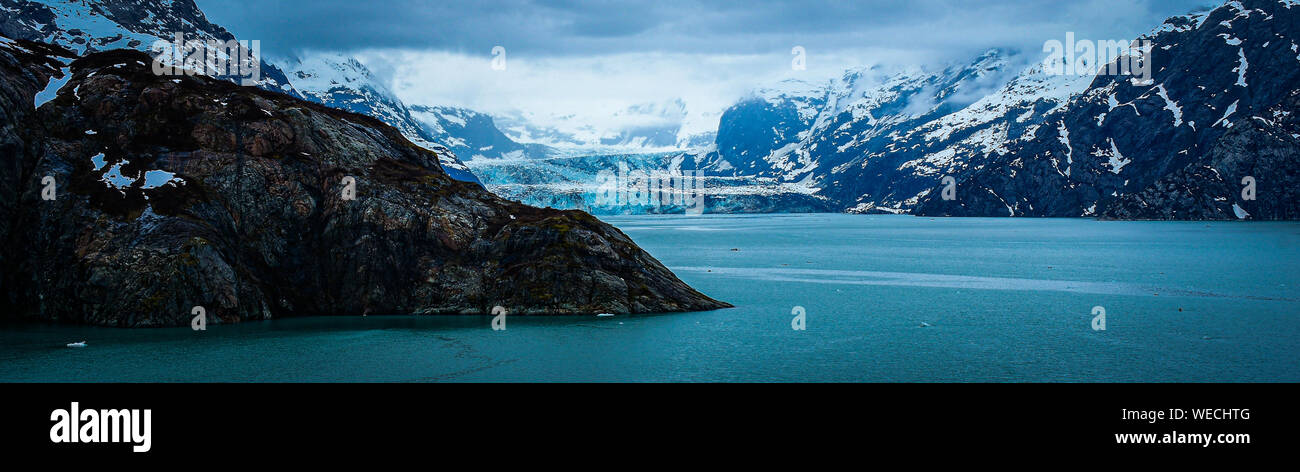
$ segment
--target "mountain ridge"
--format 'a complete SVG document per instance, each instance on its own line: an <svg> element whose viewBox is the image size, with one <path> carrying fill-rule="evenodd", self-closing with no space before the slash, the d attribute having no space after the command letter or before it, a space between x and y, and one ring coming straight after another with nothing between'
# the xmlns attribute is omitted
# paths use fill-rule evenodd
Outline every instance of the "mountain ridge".
<svg viewBox="0 0 1300 472"><path fill-rule="evenodd" d="M1138 84L1124 76L1098 75L1088 89L1046 118L1046 125L983 169L957 181L957 198L946 202L931 195L920 204L918 215L1099 217L1133 219L1298 219L1300 212L1295 199L1300 136L1296 115L1296 97L1300 92L1300 37L1300 4L1283 0L1233 0L1208 12L1171 18L1142 38L1152 43L1153 76L1150 84ZM1256 182L1258 199L1244 198L1247 178Z"/></svg>

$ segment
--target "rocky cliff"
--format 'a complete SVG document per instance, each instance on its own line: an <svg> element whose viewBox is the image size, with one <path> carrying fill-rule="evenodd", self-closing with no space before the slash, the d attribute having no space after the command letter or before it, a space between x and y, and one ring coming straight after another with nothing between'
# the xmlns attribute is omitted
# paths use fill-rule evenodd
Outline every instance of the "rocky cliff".
<svg viewBox="0 0 1300 472"><path fill-rule="evenodd" d="M533 208L495 197L478 185L449 178L435 154L408 141L399 132L377 120L276 93L209 78L156 76L145 53L121 49L76 58L70 51L33 42L0 40L0 237L4 237L4 316L130 327L188 325L194 306L204 307L210 323L307 315L486 313L499 304L513 314L641 313L714 309L730 306L694 291L618 230L582 212Z"/></svg>

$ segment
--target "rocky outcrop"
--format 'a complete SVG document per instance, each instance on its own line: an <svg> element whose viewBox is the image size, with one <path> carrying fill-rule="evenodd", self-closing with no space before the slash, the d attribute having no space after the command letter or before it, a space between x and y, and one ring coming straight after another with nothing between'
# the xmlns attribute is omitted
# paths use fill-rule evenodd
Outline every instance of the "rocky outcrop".
<svg viewBox="0 0 1300 472"><path fill-rule="evenodd" d="M5 236L3 293L10 308L2 316L134 327L188 325L194 306L204 307L210 323L309 315L488 313L497 305L514 314L642 313L715 309L728 306L690 288L618 230L582 212L539 209L498 198L476 184L449 179L434 153L415 145L378 120L274 93L205 77L155 76L144 53L122 49L73 59L69 53L26 41L0 44L1 157L0 198ZM33 96L61 72L72 75L53 100L33 109ZM47 175L54 179L54 200L42 199Z"/></svg>

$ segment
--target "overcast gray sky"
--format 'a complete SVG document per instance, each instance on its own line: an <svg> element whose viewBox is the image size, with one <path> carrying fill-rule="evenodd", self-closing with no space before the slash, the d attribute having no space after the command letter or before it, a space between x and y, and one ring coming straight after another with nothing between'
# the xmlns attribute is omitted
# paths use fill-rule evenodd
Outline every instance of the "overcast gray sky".
<svg viewBox="0 0 1300 472"><path fill-rule="evenodd" d="M1155 27L1166 18L1221 3L1202 0L1045 0L999 1L963 0L828 1L538 1L516 0L462 2L398 0L380 2L352 0L197 0L210 19L245 39L260 39L268 52L324 50L348 52L361 58L407 102L465 106L496 113L521 110L536 114L605 115L629 105L683 98L694 112L724 107L750 87L789 77L819 80L839 75L844 69L869 65L931 64L970 58L993 46L1037 54L1046 39L1062 39L1069 30L1082 39L1130 39ZM791 71L791 47L802 46L807 50L807 71ZM507 70L490 69L492 47L506 47Z"/></svg>
<svg viewBox="0 0 1300 472"><path fill-rule="evenodd" d="M985 42L985 46L1007 46L1025 42L1042 43L1041 33L1066 29L1108 37L1125 37L1147 30L1168 16L1189 12L1199 6L1222 3L1203 0L1023 0L1019 1L939 0L827 1L823 0L671 1L533 1L301 0L197 0L209 17L240 35L289 48L338 49L410 48L482 54L499 44L524 55L564 56L637 52L766 53L800 43L810 49L836 49L853 46L886 45L926 48L959 48L973 42Z"/></svg>

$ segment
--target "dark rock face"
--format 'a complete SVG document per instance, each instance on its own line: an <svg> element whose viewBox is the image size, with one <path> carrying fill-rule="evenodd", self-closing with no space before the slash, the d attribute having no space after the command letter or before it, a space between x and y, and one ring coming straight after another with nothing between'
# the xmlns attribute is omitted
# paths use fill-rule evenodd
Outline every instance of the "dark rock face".
<svg viewBox="0 0 1300 472"><path fill-rule="evenodd" d="M1134 219L1236 219L1247 213L1252 219L1295 219L1300 213L1300 202L1293 197L1300 184L1296 170L1300 156L1300 131L1296 114L1300 109L1300 6L1274 0L1230 2L1204 15L1173 18L1149 38L1153 47L1151 84L1138 83L1126 75L1098 75L1088 89L1047 118L1031 138L1017 144L1005 155L957 183L957 200L943 201L936 190L920 202L917 215L1099 217ZM1256 180L1256 200L1243 198L1243 178Z"/></svg>
<svg viewBox="0 0 1300 472"><path fill-rule="evenodd" d="M1106 218L1123 219L1184 220L1243 219L1300 220L1300 205L1295 204L1300 195L1300 141L1294 137L1300 132L1300 122L1293 114L1269 124L1256 120L1242 120L1221 136L1203 156L1184 168L1162 177L1141 192L1121 196L1099 216ZM1254 199L1243 198L1243 176L1255 178ZM1291 110L1300 109L1300 94L1292 97L1286 107Z"/></svg>
<svg viewBox="0 0 1300 472"><path fill-rule="evenodd" d="M60 56L71 56L70 52L59 48L37 43L26 43L22 46L0 38L0 75L0 195L4 196L0 201L0 241L12 242L15 217L20 209L17 195L26 190L34 162L26 158L34 145L22 126L30 122L34 113L33 98L52 77L61 75L60 68L63 64L53 58ZM5 277L9 275L10 249L0 250L0 267L6 268ZM9 292L7 283L3 288Z"/></svg>
<svg viewBox="0 0 1300 472"><path fill-rule="evenodd" d="M0 208L3 212L5 316L132 327L186 325L195 306L204 306L210 323L305 315L487 313L498 304L513 314L641 313L716 309L728 306L690 288L618 230L582 212L539 209L500 199L475 184L450 179L435 156L377 120L266 91L204 77L161 77L151 74L148 55L123 49L76 58L36 43L0 44L1 165ZM55 99L34 110L32 97L66 66L72 76ZM57 198L43 201L44 176L55 178ZM355 199L347 199L348 181L355 181Z"/></svg>

